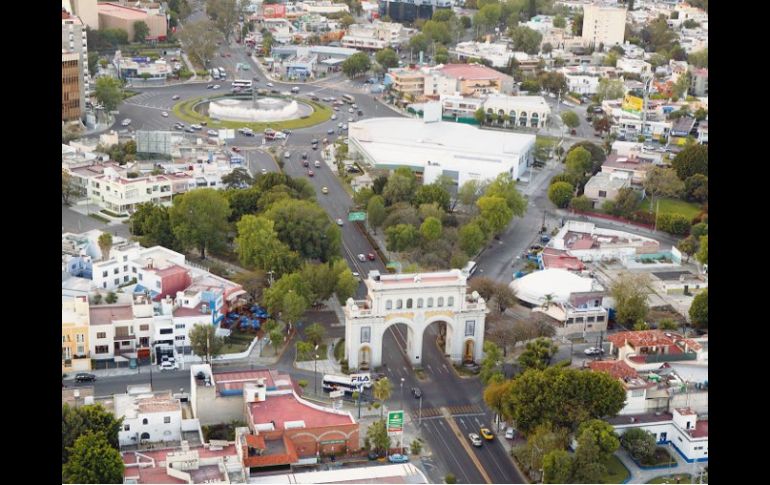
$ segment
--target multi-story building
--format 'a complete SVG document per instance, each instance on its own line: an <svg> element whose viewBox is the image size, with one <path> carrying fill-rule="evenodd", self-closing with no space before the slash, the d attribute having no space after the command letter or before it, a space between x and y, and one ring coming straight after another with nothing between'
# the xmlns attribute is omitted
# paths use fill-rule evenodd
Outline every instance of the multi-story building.
<svg viewBox="0 0 770 485"><path fill-rule="evenodd" d="M349 12L349 6L344 3L335 3L331 1L316 1L308 0L300 3L297 7L303 11L308 13L325 14L332 14L336 13Z"/></svg>
<svg viewBox="0 0 770 485"><path fill-rule="evenodd" d="M380 17L389 16L393 21L400 22L413 22L418 19L431 19L435 11L439 9L448 9L452 7L452 0L379 0L379 13Z"/></svg>
<svg viewBox="0 0 770 485"><path fill-rule="evenodd" d="M77 297L62 302L62 373L80 372L90 370L91 364L89 342L89 305L87 297Z"/></svg>
<svg viewBox="0 0 770 485"><path fill-rule="evenodd" d="M62 49L68 52L76 53L79 57L80 86L80 108L83 115L85 114L85 102L90 93L90 78L88 68L88 56L86 26L79 18L71 15L62 9Z"/></svg>
<svg viewBox="0 0 770 485"><path fill-rule="evenodd" d="M508 124L519 127L544 128L551 113L550 107L542 96L511 96L500 94L489 94L485 99L483 105L485 112L489 115L494 114L498 116L508 116L510 120Z"/></svg>
<svg viewBox="0 0 770 485"><path fill-rule="evenodd" d="M493 67L504 68L508 66L514 56L513 51L509 49L507 44L503 43L497 43L468 41L458 43L455 48L450 51L451 54L457 56L460 60L474 58L486 60L490 62Z"/></svg>
<svg viewBox="0 0 770 485"><path fill-rule="evenodd" d="M617 60L616 69L622 72L636 74L642 76L650 75L652 71L652 66L651 64L640 59L633 59L624 57Z"/></svg>
<svg viewBox="0 0 770 485"><path fill-rule="evenodd" d="M708 94L708 69L695 69L691 71L691 82L689 92L692 95L700 97L707 96Z"/></svg>
<svg viewBox="0 0 770 485"><path fill-rule="evenodd" d="M156 393L130 393L114 395L114 416L119 419L123 418L122 425L118 433L119 447L125 447L148 443L181 441L182 437L183 419L181 403L178 398L173 398L170 390Z"/></svg>
<svg viewBox="0 0 770 485"><path fill-rule="evenodd" d="M80 57L77 53L62 51L62 121L65 122L81 120L85 113L85 101L83 97L83 90L80 63Z"/></svg>
<svg viewBox="0 0 770 485"><path fill-rule="evenodd" d="M99 30L99 20L97 4L97 0L69 0L74 14L78 16L82 20L83 24L93 30Z"/></svg>
<svg viewBox="0 0 770 485"><path fill-rule="evenodd" d="M624 40L626 17L627 12L625 8L593 4L583 6L583 22L582 37L590 44L598 48L600 45L607 49L613 46L622 44Z"/></svg>
<svg viewBox="0 0 770 485"><path fill-rule="evenodd" d="M170 206L172 201L174 182L184 182L188 185L193 182L190 176L181 174L153 175L131 178L126 174L121 173L111 166L106 166L101 175L97 175L91 178L88 188L88 197L91 202L118 214L131 214L139 204L149 202Z"/></svg>
<svg viewBox="0 0 770 485"><path fill-rule="evenodd" d="M360 49L379 50L386 47L395 47L408 39L408 30L399 23L374 21L372 24L354 24L350 26L347 32L341 41L343 47Z"/></svg>
<svg viewBox="0 0 770 485"><path fill-rule="evenodd" d="M128 35L129 41L133 41L134 37L134 23L140 21L145 22L149 29L149 33L146 39L164 41L167 36L167 21L165 13L160 10L155 3L156 8L145 9L128 7L115 3L101 2L97 4L100 29L107 29L111 28L124 30Z"/></svg>

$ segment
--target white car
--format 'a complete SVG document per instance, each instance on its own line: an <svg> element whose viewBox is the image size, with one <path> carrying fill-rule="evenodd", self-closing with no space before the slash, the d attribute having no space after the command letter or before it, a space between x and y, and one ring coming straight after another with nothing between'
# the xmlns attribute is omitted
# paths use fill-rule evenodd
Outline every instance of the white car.
<svg viewBox="0 0 770 485"><path fill-rule="evenodd" d="M353 113L356 111L352 108L349 108L348 111L349 113Z"/></svg>
<svg viewBox="0 0 770 485"><path fill-rule="evenodd" d="M221 86L217 84L215 85L214 85L212 89L220 89Z"/></svg>
<svg viewBox="0 0 770 485"><path fill-rule="evenodd" d="M321 167L321 165L320 161L317 161L317 159L314 163L314 167L319 168Z"/></svg>
<svg viewBox="0 0 770 485"><path fill-rule="evenodd" d="M262 168L261 170L261 174L266 175L268 172L266 168Z"/></svg>
<svg viewBox="0 0 770 485"><path fill-rule="evenodd" d="M121 125L125 127L130 125L132 121L131 119L125 118L121 123Z"/></svg>
<svg viewBox="0 0 770 485"><path fill-rule="evenodd" d="M594 347L590 347L584 350L585 355L591 356L595 356L600 355L604 353L604 349Z"/></svg>
<svg viewBox="0 0 770 485"><path fill-rule="evenodd" d="M267 85L266 86L270 87L274 87L274 84L270 82L269 82L265 84Z"/></svg>
<svg viewBox="0 0 770 485"><path fill-rule="evenodd" d="M482 445L482 441L478 434L474 433L469 433L468 437L473 445L477 447L481 447Z"/></svg>
<svg viewBox="0 0 770 485"><path fill-rule="evenodd" d="M349 125L345 124L342 126L342 130L348 130L348 126Z"/></svg>
<svg viewBox="0 0 770 485"><path fill-rule="evenodd" d="M353 272L350 274L356 278L360 278L360 274L357 272Z"/></svg>
<svg viewBox="0 0 770 485"><path fill-rule="evenodd" d="M335 120L337 119L337 115L336 114L332 114L331 119L331 120Z"/></svg>
<svg viewBox="0 0 770 485"><path fill-rule="evenodd" d="M505 432L505 438L510 440L514 439L514 428L510 427L508 427Z"/></svg>
<svg viewBox="0 0 770 485"><path fill-rule="evenodd" d="M193 129L194 130L202 130L202 126L198 124L194 124L189 127Z"/></svg>
<svg viewBox="0 0 770 485"><path fill-rule="evenodd" d="M367 261L366 254L365 256L362 252L361 254L358 254L357 257L361 262L365 262Z"/></svg>
<svg viewBox="0 0 770 485"><path fill-rule="evenodd" d="M338 218L336 221L337 225L339 226L343 226L344 224L344 223L342 219Z"/></svg>
<svg viewBox="0 0 770 485"><path fill-rule="evenodd" d="M276 132L274 136L275 139L284 139L288 136L285 133L281 132Z"/></svg>
<svg viewBox="0 0 770 485"><path fill-rule="evenodd" d="M218 131L214 130L208 130L207 132L209 136L215 137L218 136Z"/></svg>
<svg viewBox="0 0 770 485"><path fill-rule="evenodd" d="M176 370L177 366L176 362L171 362L173 361L165 360L167 361L163 361L160 365L160 369L161 371L172 370Z"/></svg>
<svg viewBox="0 0 770 485"><path fill-rule="evenodd" d="M165 118L169 116L167 112L165 112L165 111L161 113L161 116Z"/></svg>
<svg viewBox="0 0 770 485"><path fill-rule="evenodd" d="M288 151L287 150L284 154L284 158L289 159L291 157L291 153Z"/></svg>

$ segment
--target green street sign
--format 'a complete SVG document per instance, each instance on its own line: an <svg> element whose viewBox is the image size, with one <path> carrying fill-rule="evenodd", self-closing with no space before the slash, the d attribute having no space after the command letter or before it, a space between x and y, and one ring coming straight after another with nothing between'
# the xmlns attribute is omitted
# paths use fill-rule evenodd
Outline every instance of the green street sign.
<svg viewBox="0 0 770 485"><path fill-rule="evenodd" d="M357 221L365 221L366 219L366 213L364 212L350 212L348 216L348 221L352 222Z"/></svg>
<svg viewBox="0 0 770 485"><path fill-rule="evenodd" d="M404 411L400 410L401 411L388 411L387 432L398 432L403 431Z"/></svg>

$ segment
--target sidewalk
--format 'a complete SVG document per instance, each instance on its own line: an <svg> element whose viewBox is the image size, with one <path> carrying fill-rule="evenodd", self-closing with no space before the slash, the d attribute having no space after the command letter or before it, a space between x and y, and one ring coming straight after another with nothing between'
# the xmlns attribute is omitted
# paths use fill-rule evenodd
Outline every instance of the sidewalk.
<svg viewBox="0 0 770 485"><path fill-rule="evenodd" d="M671 468L647 469L640 468L631 458L625 450L621 448L615 454L628 469L631 474L630 478L625 483L646 483L654 478L679 473L686 473L695 474L700 466L706 466L707 463L694 464L686 462L682 457L670 444L662 445L676 460L677 465Z"/></svg>
<svg viewBox="0 0 770 485"><path fill-rule="evenodd" d="M327 344L327 355L323 359L304 361L294 361L294 368L320 373L322 375L342 375L341 366L336 361L333 354L335 344L339 339L327 339L323 342Z"/></svg>

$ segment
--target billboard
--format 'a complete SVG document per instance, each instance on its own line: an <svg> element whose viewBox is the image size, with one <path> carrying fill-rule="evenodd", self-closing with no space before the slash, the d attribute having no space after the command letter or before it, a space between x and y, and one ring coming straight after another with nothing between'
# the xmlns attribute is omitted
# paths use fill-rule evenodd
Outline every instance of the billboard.
<svg viewBox="0 0 770 485"><path fill-rule="evenodd" d="M389 411L387 421L387 432L392 433L403 432L404 414L403 410L398 411Z"/></svg>
<svg viewBox="0 0 770 485"><path fill-rule="evenodd" d="M628 94L626 94L623 99L622 106L622 110L632 112L641 113L643 106L644 102L642 98Z"/></svg>
<svg viewBox="0 0 770 485"><path fill-rule="evenodd" d="M262 9L262 18L286 18L286 6L282 4L273 4L267 5L263 4Z"/></svg>
<svg viewBox="0 0 770 485"><path fill-rule="evenodd" d="M360 374L351 374L350 377L352 385L360 386L362 385L368 388L371 386L371 375L368 373L364 373Z"/></svg>

